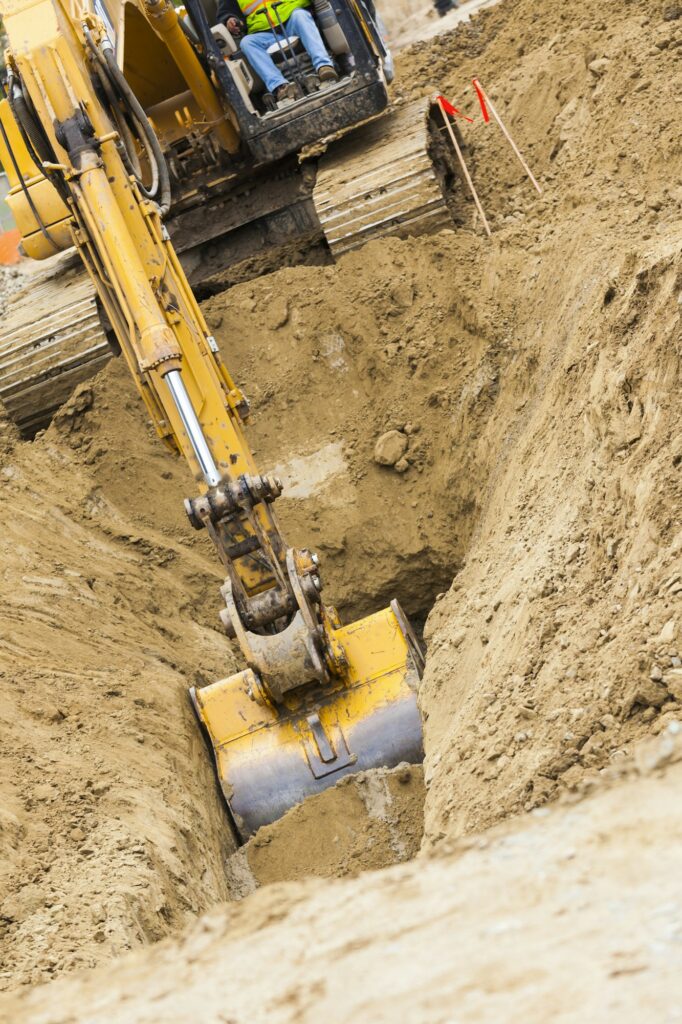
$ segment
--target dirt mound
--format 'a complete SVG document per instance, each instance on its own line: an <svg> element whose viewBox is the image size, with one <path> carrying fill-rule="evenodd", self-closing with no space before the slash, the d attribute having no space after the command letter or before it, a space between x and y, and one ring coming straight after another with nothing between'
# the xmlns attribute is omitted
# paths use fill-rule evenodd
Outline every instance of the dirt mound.
<svg viewBox="0 0 682 1024"><path fill-rule="evenodd" d="M458 100L458 84L475 73L490 79L508 122L543 178L544 198L536 203L516 170L496 157L502 137L477 126L471 141L484 203L493 215L497 245L527 247L523 279L500 278L500 293L517 295L507 334L510 357L492 420L500 428L490 453L494 464L462 573L428 622L429 660L422 701L427 717L427 834L432 837L482 827L513 811L538 805L564 788L589 786L596 773L614 768L636 738L679 709L680 475L679 416L674 398L679 376L679 271L682 180L669 174L680 154L672 87L682 41L682 28L667 5L652 4L644 14L623 3L609 5L609 17L588 5L542 5L539 9L495 7L429 48L413 47L404 59L414 82L424 57ZM493 253L479 266L483 280L498 263ZM483 169L495 165L499 173L494 181Z"/></svg>
<svg viewBox="0 0 682 1024"><path fill-rule="evenodd" d="M256 836L230 858L227 871L232 895L242 898L261 886L280 881L293 881L310 877L343 877L409 860L418 853L423 831L424 783L422 767L405 764L391 770L383 769L345 777L335 787L307 800L293 809L278 822L260 829Z"/></svg>
<svg viewBox="0 0 682 1024"><path fill-rule="evenodd" d="M500 0L459 0L459 5L442 18L437 12L433 0L421 0L415 4L415 0L376 0L376 8L382 15L390 46L397 50L417 41L427 39L449 31L459 23L467 20L481 8L497 3Z"/></svg>
<svg viewBox="0 0 682 1024"><path fill-rule="evenodd" d="M354 1022L425 1021L442 1024L453 1021L453 1007L461 1024L539 1024L596 1020L612 1024L674 1019L681 992L678 956L682 884L679 868L681 766L677 763L662 779L650 774L572 807L555 809L460 843L446 854L343 881L321 881L265 887L244 902L214 911L181 937L101 969L0 1001L0 1014L15 1024L182 1024L198 1018L204 1024L301 1024ZM679 747L667 760L682 757Z"/></svg>
<svg viewBox="0 0 682 1024"><path fill-rule="evenodd" d="M0 939L3 987L98 963L137 944L157 939L228 894L222 862L232 843L185 693L201 666L207 673L226 673L235 663L225 639L201 620L201 592L212 565L183 542L182 528L164 534L137 513L141 479L150 498L169 468L167 459L121 395L114 417L145 472L138 480L135 501L130 501L126 482L127 446L106 453L96 474L85 463L93 457L93 442L78 428L94 398L84 388L45 437L33 444L5 444L0 471L2 514L0 601L3 628L0 644L1 723L3 742L0 751Z"/></svg>
<svg viewBox="0 0 682 1024"><path fill-rule="evenodd" d="M429 659L422 701L428 710L429 792L427 819L430 836L482 827L510 812L539 805L563 788L589 787L599 772L619 764L634 740L680 710L680 580L682 536L676 511L681 507L679 414L675 396L678 361L673 342L679 331L680 243L653 242L643 253L625 249L616 259L601 246L575 276L564 274L554 295L546 284L528 295L531 304L547 299L556 312L538 355L538 391L509 421L509 444L467 563L447 597L439 602L428 623Z"/></svg>

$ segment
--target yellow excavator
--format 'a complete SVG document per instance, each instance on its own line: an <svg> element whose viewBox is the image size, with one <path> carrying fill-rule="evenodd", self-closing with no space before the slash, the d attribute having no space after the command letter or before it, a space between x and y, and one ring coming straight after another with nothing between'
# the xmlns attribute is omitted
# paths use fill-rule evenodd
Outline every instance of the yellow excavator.
<svg viewBox="0 0 682 1024"><path fill-rule="evenodd" d="M118 6L116 15L100 0L82 6L72 0L3 0L2 12L8 37L6 94L0 105L0 156L12 179L11 203L27 254L38 258L75 246L96 294L97 311L113 344L120 349L161 438L187 460L198 492L185 503L191 526L208 531L226 572L221 618L227 636L237 641L247 667L235 675L191 691L193 706L214 754L219 779L237 835L242 839L349 772L422 759L422 738L416 691L423 665L421 649L398 603L345 627L323 599L319 559L313 551L287 547L273 510L283 483L258 471L243 434L249 405L223 363L164 223L172 201L169 137L188 145L187 161L217 145L233 160L270 161L293 131L308 139L373 116L386 100L381 41L363 0L336 0L332 37L346 51L339 80L325 93L313 85L301 86L301 97L283 109L249 99L248 70L217 47L199 0L187 0L188 27L168 0L146 0ZM158 75L169 81L171 62L179 91L173 97L156 96L152 121L135 91L152 101ZM306 128L309 104L322 126Z"/></svg>

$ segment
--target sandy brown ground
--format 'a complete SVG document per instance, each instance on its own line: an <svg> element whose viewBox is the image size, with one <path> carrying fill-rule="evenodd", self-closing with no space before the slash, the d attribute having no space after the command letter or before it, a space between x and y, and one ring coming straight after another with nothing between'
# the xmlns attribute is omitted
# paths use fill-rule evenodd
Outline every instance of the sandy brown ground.
<svg viewBox="0 0 682 1024"><path fill-rule="evenodd" d="M205 306L230 367L254 402L250 436L262 465L281 469L289 487L279 506L289 537L320 549L328 591L347 614L364 612L396 594L418 619L429 611L427 672L420 699L427 729L425 851L415 862L341 882L268 887L200 922L190 934L111 970L5 998L0 1010L11 1021L184 1021L201 1009L204 1020L333 1020L674 1020L679 1000L679 768L675 767L682 699L679 366L682 218L679 94L682 11L673 3L521 2L496 6L453 32L408 48L400 60L397 95L407 98L439 87L465 110L476 111L468 81L476 73L486 84L543 184L542 198L533 193L498 132L480 122L462 130L494 238L487 240L469 203L459 229L430 238L375 243L332 266L289 269L234 288ZM43 980L169 934L227 896L244 896L257 881L319 873L346 874L408 856L421 831L416 779L404 806L393 778L385 821L356 784L297 811L236 859L184 696L186 684L231 671L235 657L216 627L218 571L202 538L186 531L181 509L188 482L181 467L157 448L120 366L112 365L33 446L2 441L2 724L0 924L5 987ZM403 433L403 471L375 463L375 445L388 429ZM320 820L329 838L308 862L291 846ZM479 832L520 812L522 817L492 837ZM596 789L596 796L547 812L548 801L580 799ZM341 808L359 823L344 833Z"/></svg>
<svg viewBox="0 0 682 1024"><path fill-rule="evenodd" d="M457 844L444 855L343 881L268 886L246 901L208 914L179 940L169 940L124 961L33 992L24 997L0 999L0 1010L15 1024L170 1024L198 1020L205 1024L311 1024L320 1020L366 1024L427 1021L431 1024L545 1024L551 1022L673 1022L678 1020L682 983L679 967L682 898L680 789L682 768L678 763L661 778L660 766L682 757L678 734L665 736L642 756L634 780L575 806L555 809Z"/></svg>
<svg viewBox="0 0 682 1024"><path fill-rule="evenodd" d="M231 840L187 702L186 687L199 670L223 673L235 663L226 644L202 615L200 595L213 565L191 544L179 512L154 510L154 493L168 486L162 475L176 471L141 423L135 396L113 391L101 412L106 420L114 406L119 445L108 447L106 427L100 432L97 451L79 429L92 393L86 387L42 440L5 451L0 472L3 517L0 664L2 742L0 784L0 936L3 986L49 977L52 973L97 963L140 942L154 940L227 894L222 863ZM143 502L137 481L146 479Z"/></svg>

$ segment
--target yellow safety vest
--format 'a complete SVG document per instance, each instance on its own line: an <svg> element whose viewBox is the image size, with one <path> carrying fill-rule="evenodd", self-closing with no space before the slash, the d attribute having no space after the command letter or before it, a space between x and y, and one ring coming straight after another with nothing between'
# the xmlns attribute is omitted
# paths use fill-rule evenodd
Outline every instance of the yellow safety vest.
<svg viewBox="0 0 682 1024"><path fill-rule="evenodd" d="M239 5L246 20L248 32L266 31L277 27L280 22L284 25L295 9L309 7L311 0L258 0L239 0Z"/></svg>

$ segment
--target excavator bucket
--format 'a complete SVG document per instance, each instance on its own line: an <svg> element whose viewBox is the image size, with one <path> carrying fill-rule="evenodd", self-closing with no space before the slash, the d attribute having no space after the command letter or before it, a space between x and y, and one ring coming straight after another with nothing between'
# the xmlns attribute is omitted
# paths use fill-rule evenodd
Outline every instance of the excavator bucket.
<svg viewBox="0 0 682 1024"><path fill-rule="evenodd" d="M249 669L208 686L190 691L194 709L211 745L222 790L239 837L245 842L259 827L271 823L307 797L335 784L344 775L381 766L392 767L402 762L418 763L423 759L422 730L416 692L424 664L420 647L397 601L392 606L337 631L349 661L344 679L329 686L305 686L289 692L280 706L268 703L253 672Z"/></svg>

